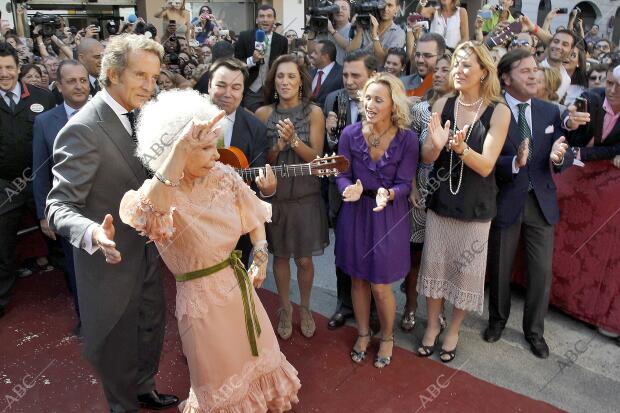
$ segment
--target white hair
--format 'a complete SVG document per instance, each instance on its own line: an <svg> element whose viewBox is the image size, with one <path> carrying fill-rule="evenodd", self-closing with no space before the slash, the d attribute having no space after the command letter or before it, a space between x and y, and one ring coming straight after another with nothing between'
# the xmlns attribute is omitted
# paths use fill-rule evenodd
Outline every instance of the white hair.
<svg viewBox="0 0 620 413"><path fill-rule="evenodd" d="M137 137L138 143L136 154L143 164L153 171L157 170L171 152L174 142L179 139L187 124L193 120L206 121L214 117L221 111L211 101L209 97L194 90L183 90L175 89L160 93L156 98L144 105L140 112L137 127ZM219 121L223 135L225 122Z"/></svg>

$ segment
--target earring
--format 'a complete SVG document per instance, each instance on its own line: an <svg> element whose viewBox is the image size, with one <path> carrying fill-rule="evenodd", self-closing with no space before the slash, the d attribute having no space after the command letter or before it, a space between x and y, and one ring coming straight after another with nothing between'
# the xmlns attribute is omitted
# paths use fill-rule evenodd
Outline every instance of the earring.
<svg viewBox="0 0 620 413"><path fill-rule="evenodd" d="M392 112L391 117L392 123L395 124L396 124L398 119L396 113L394 112Z"/></svg>
<svg viewBox="0 0 620 413"><path fill-rule="evenodd" d="M481 83L484 81L485 77L481 77L480 80Z"/></svg>
<svg viewBox="0 0 620 413"><path fill-rule="evenodd" d="M276 91L274 91L274 95L273 96L275 101L276 99L276 102L279 98L278 92Z"/></svg>
<svg viewBox="0 0 620 413"><path fill-rule="evenodd" d="M299 98L301 99L303 96L303 91L301 86L300 85L299 92Z"/></svg>

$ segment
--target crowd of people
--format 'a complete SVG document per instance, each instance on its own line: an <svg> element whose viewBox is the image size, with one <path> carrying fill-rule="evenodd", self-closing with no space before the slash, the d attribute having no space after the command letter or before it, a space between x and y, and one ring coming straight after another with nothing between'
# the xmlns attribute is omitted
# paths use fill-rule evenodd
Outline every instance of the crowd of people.
<svg viewBox="0 0 620 413"><path fill-rule="evenodd" d="M177 281L176 315L192 384L183 412L288 410L297 401L298 373L280 351L276 335L287 341L293 334L294 308L290 300L291 260L295 263L299 293L300 333L310 339L317 331L311 307L315 257L324 254L333 227L337 301L327 327L333 331L354 317L358 333L349 355L354 363L364 363L374 334L380 334L373 366L385 369L392 361L395 323L404 331L414 330L419 296L424 296L429 320L416 352L423 358L437 353L444 364L456 358L461 324L469 311L481 315L487 305L490 317L482 338L491 343L500 339L510 313L510 283L517 247L522 241L527 272L523 332L534 356L549 357L544 328L552 277L554 227L561 216L552 174L599 160L620 169L620 53L595 25L585 29L578 9L571 10L567 27L549 30L560 9L552 10L541 27L513 8L513 0L482 8L470 29L467 11L454 0L441 0L433 8L424 0L406 17L398 0L387 0L374 12L354 14L348 0L337 0L324 25L322 16L309 15L305 34L283 29L272 5L257 6L256 27L234 34L205 4L194 19L182 0L168 0L155 16L164 22L159 30L145 16L105 31L94 25L76 31L59 18L59 27L28 23L23 8L17 7L17 27L0 34L0 315L4 315L17 277L63 266L73 298L85 356L99 374L111 412L137 411L137 405L161 409L178 403L178 397L157 392L154 381L163 341L165 307L159 264L160 256ZM34 215L49 244L50 258L40 257L18 270L14 259L18 233L24 214ZM270 253L280 305L274 331L255 291L266 277ZM319 178L302 167L327 154L345 157L351 166L337 176ZM217 162L221 150L236 148L258 172L257 179L244 183L237 170ZM393 283L407 295L398 321ZM484 299L485 279L491 288L487 304Z"/></svg>

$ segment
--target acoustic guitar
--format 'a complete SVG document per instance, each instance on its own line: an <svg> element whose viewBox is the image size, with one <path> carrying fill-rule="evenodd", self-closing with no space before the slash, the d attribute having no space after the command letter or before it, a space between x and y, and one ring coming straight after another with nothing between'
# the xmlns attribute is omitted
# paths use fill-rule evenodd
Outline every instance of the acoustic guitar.
<svg viewBox="0 0 620 413"><path fill-rule="evenodd" d="M332 154L331 156L318 157L311 162L303 164L283 165L279 165L271 167L275 175L280 178L286 178L298 176L316 176L320 177L335 176L348 170L349 166L349 161L345 156ZM224 149L218 149L220 156L219 161L234 168L241 176L246 181L252 181L259 176L261 170L265 171L265 167L249 167L249 163L244 153L239 148L231 147Z"/></svg>
<svg viewBox="0 0 620 413"><path fill-rule="evenodd" d="M500 45L504 45L508 41L509 41L517 34L522 32L522 24L520 20L515 20L502 30L498 33L492 36L488 36L484 43L489 50L496 46Z"/></svg>

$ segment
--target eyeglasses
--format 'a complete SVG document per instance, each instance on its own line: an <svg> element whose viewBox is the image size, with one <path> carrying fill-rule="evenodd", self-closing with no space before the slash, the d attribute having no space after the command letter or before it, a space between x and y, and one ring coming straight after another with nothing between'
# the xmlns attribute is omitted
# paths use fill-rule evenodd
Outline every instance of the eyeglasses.
<svg viewBox="0 0 620 413"><path fill-rule="evenodd" d="M610 46L606 43L602 43L604 44L599 44L595 45L595 49L600 50L609 50L610 48Z"/></svg>
<svg viewBox="0 0 620 413"><path fill-rule="evenodd" d="M528 40L524 39L514 39L511 43L512 46L519 46L523 47L525 46L529 46L529 44Z"/></svg>
<svg viewBox="0 0 620 413"><path fill-rule="evenodd" d="M415 58L423 57L425 59L429 59L437 56L437 54L425 53L416 52L415 55L414 53Z"/></svg>
<svg viewBox="0 0 620 413"><path fill-rule="evenodd" d="M535 53L536 56L540 56L544 54L545 52L545 50L537 50Z"/></svg>

